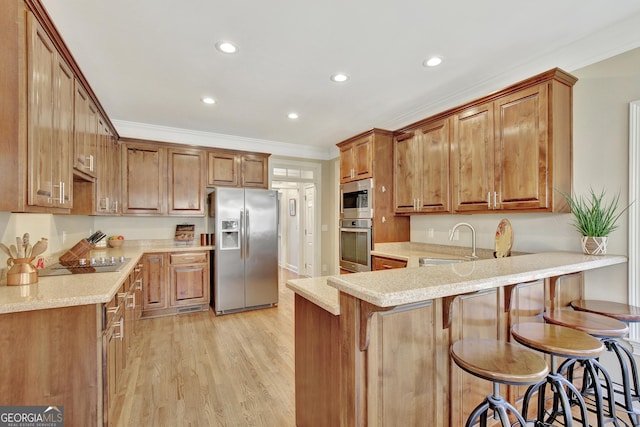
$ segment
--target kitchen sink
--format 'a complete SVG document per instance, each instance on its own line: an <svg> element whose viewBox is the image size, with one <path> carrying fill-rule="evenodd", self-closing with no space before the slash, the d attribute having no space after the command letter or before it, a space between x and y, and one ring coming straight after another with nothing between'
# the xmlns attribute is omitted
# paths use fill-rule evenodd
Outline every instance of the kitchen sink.
<svg viewBox="0 0 640 427"><path fill-rule="evenodd" d="M419 266L422 267L438 265L456 263L463 262L467 261L465 259L457 258L437 258L423 257L419 259Z"/></svg>

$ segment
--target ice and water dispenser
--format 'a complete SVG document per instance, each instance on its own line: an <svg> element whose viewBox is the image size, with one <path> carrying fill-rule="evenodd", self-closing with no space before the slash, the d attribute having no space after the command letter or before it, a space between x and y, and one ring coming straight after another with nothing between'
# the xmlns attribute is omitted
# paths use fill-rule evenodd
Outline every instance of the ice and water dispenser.
<svg viewBox="0 0 640 427"><path fill-rule="evenodd" d="M221 231L220 248L215 248L218 249L224 250L235 249L240 249L240 240L239 219L225 219L221 221Z"/></svg>

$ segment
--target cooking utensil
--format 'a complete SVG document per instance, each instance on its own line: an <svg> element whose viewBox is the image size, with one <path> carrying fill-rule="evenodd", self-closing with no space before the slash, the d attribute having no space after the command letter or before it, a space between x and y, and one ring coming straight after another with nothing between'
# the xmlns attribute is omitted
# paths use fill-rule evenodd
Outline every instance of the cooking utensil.
<svg viewBox="0 0 640 427"><path fill-rule="evenodd" d="M0 244L0 249L4 252L10 257L12 257L12 255L9 248L5 245L1 243Z"/></svg>
<svg viewBox="0 0 640 427"><path fill-rule="evenodd" d="M21 238L20 237L16 237L16 246L18 257L19 258L24 258L24 253L23 242Z"/></svg>
<svg viewBox="0 0 640 427"><path fill-rule="evenodd" d="M24 233L22 240L22 245L24 252L24 257L28 259L29 255L27 252L27 248L29 245L30 241L30 237L29 233Z"/></svg>
<svg viewBox="0 0 640 427"><path fill-rule="evenodd" d="M36 243L33 247L30 255L34 258L46 251L48 246L48 241L46 238L42 238L40 241L36 242Z"/></svg>
<svg viewBox="0 0 640 427"><path fill-rule="evenodd" d="M90 244L94 244L94 240L101 232L102 231L98 230L88 237L87 240Z"/></svg>
<svg viewBox="0 0 640 427"><path fill-rule="evenodd" d="M9 248L10 249L11 257L14 259L19 258L16 246L12 244Z"/></svg>

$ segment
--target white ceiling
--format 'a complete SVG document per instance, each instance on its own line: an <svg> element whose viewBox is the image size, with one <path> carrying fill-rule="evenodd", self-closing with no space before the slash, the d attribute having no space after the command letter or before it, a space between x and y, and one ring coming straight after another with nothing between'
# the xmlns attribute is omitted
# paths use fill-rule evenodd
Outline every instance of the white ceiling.
<svg viewBox="0 0 640 427"><path fill-rule="evenodd" d="M234 0L225 2L212 0L41 0L121 136L140 136L134 129L144 129L155 135L184 132L204 140L226 140L225 144L282 154L330 158L335 152L336 143L374 127L393 130L551 68L560 67L568 72L640 46L640 0L540 0L536 1L494 0L477 1L389 0ZM237 55L220 54L213 45L220 40L234 41L241 49ZM444 57L444 63L436 69L423 68L422 61L433 55ZM328 78L338 70L352 76L348 83L336 84ZM218 103L209 107L199 100L204 96L214 97ZM293 110L301 117L294 121L286 117Z"/></svg>

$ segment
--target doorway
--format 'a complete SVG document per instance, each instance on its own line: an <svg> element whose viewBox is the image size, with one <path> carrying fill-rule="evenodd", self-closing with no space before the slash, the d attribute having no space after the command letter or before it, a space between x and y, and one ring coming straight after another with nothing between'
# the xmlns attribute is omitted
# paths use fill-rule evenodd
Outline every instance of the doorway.
<svg viewBox="0 0 640 427"><path fill-rule="evenodd" d="M271 165L271 188L278 191L280 204L280 217L278 233L278 258L280 266L302 276L312 277L316 275L320 261L320 245L318 202L320 195L319 187L320 177L320 164L290 161L281 163L274 160Z"/></svg>

